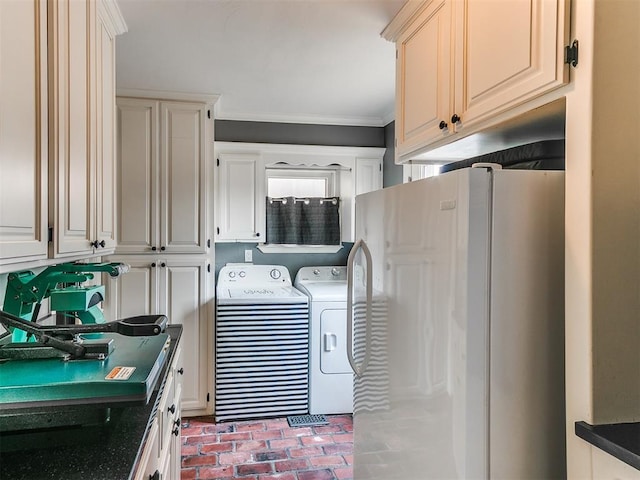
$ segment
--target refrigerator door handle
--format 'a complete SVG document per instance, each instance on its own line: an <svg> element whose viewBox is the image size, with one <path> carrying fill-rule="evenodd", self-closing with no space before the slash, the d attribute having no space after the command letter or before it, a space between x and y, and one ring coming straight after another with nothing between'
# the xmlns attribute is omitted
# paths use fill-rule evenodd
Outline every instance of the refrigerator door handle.
<svg viewBox="0 0 640 480"><path fill-rule="evenodd" d="M372 288L372 259L370 251L366 243L363 239L359 239L355 243L349 254L347 262L347 356L352 369L357 376L360 377L364 374L370 360L371 330ZM366 295L365 338L365 345L364 358L361 364L357 366L353 353L353 301L354 267L355 257L359 249L363 251L366 261Z"/></svg>

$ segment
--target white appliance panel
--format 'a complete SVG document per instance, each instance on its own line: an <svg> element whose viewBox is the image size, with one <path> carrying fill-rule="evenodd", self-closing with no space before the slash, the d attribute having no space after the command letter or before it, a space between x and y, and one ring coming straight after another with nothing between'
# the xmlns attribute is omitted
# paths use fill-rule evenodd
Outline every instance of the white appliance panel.
<svg viewBox="0 0 640 480"><path fill-rule="evenodd" d="M361 362L367 349L378 349L374 358L384 358L386 382L380 382L380 372L365 370L361 377L354 376L354 478L360 480L470 478L553 478L562 476L564 432L548 441L550 428L563 428L562 375L554 372L553 364L562 364L562 275L563 255L562 226L562 172L491 172L483 168L461 170L356 197L356 238L364 239L371 252L372 265L366 266L362 254L356 255L356 272L373 268L373 285L385 295L388 310L385 319L372 319L374 333L367 347L360 314L354 313L354 358ZM359 299L363 293L355 281L354 298ZM535 351L546 358L535 360ZM354 309L363 312L356 299ZM545 184L538 188L528 182Z"/></svg>
<svg viewBox="0 0 640 480"><path fill-rule="evenodd" d="M320 370L326 374L347 374L350 376L352 372L347 359L346 336L346 308L338 309L326 309L322 311L320 318L320 330L321 338L319 344L312 347L320 350Z"/></svg>

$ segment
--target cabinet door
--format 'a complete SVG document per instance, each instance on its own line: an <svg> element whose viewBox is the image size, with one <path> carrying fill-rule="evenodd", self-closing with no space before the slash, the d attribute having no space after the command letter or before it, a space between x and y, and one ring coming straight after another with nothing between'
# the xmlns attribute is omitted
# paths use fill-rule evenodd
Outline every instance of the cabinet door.
<svg viewBox="0 0 640 480"><path fill-rule="evenodd" d="M108 257L110 262L122 262L127 264L131 267L127 273L116 278L112 278L105 275L103 279L106 291L105 312L105 318L109 321L145 314L153 314L158 312L158 274L160 262L156 258L134 257L115 257Z"/></svg>
<svg viewBox="0 0 640 480"><path fill-rule="evenodd" d="M362 194L382 188L382 163L381 159L377 159L357 158L356 161L355 173L356 181L355 180L356 195Z"/></svg>
<svg viewBox="0 0 640 480"><path fill-rule="evenodd" d="M263 239L265 217L264 174L263 162L258 154L225 154L221 153L218 158L217 179L217 203L218 213L216 222L218 230L217 239L223 241L259 241Z"/></svg>
<svg viewBox="0 0 640 480"><path fill-rule="evenodd" d="M568 42L568 0L515 0L496 2L475 2L467 0L454 3L456 28L456 90L455 112L463 120L455 129L468 127L479 121L495 115L560 86L568 82L568 65L564 64L564 47ZM507 21L496 21L496 19L510 19Z"/></svg>
<svg viewBox="0 0 640 480"><path fill-rule="evenodd" d="M100 246L100 251L114 249L116 242L116 204L115 187L116 175L115 144L115 33L109 26L107 15L103 2L99 0L97 4L96 61L96 114L94 118L96 125L96 193L95 197L96 205L96 224L95 239L101 244L104 240L104 246Z"/></svg>
<svg viewBox="0 0 640 480"><path fill-rule="evenodd" d="M206 189L208 177L206 165L205 144L205 127L206 109L204 104L194 104L178 102L162 102L161 107L162 142L161 147L161 227L160 248L167 253L206 253Z"/></svg>
<svg viewBox="0 0 640 480"><path fill-rule="evenodd" d="M153 100L125 98L117 98L117 154L118 176L118 236L117 253L150 253L158 247L159 231L159 211L156 207L159 201L158 134L158 121L159 103Z"/></svg>
<svg viewBox="0 0 640 480"><path fill-rule="evenodd" d="M207 306L209 300L208 261L197 258L192 260L170 258L160 261L160 273L161 290L164 294L158 312L166 314L171 324L183 324L183 330L181 341L183 348L182 356L184 372L182 376L182 411L198 410L204 413L207 407L207 394L210 381L208 365L209 353L213 347L209 332L211 321Z"/></svg>
<svg viewBox="0 0 640 480"><path fill-rule="evenodd" d="M54 237L53 256L58 257L67 255L92 253L94 210L92 186L92 170L95 164L95 141L91 118L95 100L90 87L95 81L92 64L95 60L95 2L60 0L49 3L51 20L49 36L50 48L58 54L50 59L52 96L50 105L53 110L50 116L50 159L53 163L55 172L52 181L55 206Z"/></svg>
<svg viewBox="0 0 640 480"><path fill-rule="evenodd" d="M452 105L451 84L451 1L440 0L431 3L397 41L396 94L396 155L401 155L419 146L425 145L441 139L450 133L449 120ZM447 123L447 127L441 129L441 122Z"/></svg>
<svg viewBox="0 0 640 480"><path fill-rule="evenodd" d="M31 1L0 1L0 216L0 264L12 262L46 258L47 252L47 79L47 11L46 0Z"/></svg>

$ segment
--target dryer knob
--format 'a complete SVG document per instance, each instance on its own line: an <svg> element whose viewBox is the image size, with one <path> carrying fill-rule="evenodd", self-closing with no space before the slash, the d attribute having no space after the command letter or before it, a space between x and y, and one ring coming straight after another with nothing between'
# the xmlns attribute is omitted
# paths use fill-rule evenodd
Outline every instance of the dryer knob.
<svg viewBox="0 0 640 480"><path fill-rule="evenodd" d="M319 276L320 275L320 271L318 269L314 269L313 272L313 273L315 276Z"/></svg>
<svg viewBox="0 0 640 480"><path fill-rule="evenodd" d="M331 273L332 275L337 277L338 275L339 277L340 273L339 269L335 268L332 268Z"/></svg>
<svg viewBox="0 0 640 480"><path fill-rule="evenodd" d="M233 271L230 271L228 274L229 278L234 278L236 275L237 274Z"/></svg>

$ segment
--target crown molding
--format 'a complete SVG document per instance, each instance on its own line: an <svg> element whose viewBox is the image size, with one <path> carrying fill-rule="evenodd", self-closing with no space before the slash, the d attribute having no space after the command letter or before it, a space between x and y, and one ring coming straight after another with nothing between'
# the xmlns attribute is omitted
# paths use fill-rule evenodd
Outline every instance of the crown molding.
<svg viewBox="0 0 640 480"><path fill-rule="evenodd" d="M250 113L226 112L222 108L218 108L215 116L217 120L253 121L258 122L287 123L350 126L384 127L386 124L383 117L353 117L333 116L311 115L294 115L259 113Z"/></svg>
<svg viewBox="0 0 640 480"><path fill-rule="evenodd" d="M404 31L410 22L424 10L433 0L408 0L381 33L382 37L389 41L395 42L397 39Z"/></svg>
<svg viewBox="0 0 640 480"><path fill-rule="evenodd" d="M103 0L97 3L103 17L108 23L112 31L113 35L117 36L127 32L128 28L116 0Z"/></svg>
<svg viewBox="0 0 640 480"><path fill-rule="evenodd" d="M178 92L141 89L136 89L118 88L115 93L119 97L124 97L145 98L172 101L182 101L202 103L213 104L214 106L219 99L221 95L213 94Z"/></svg>

